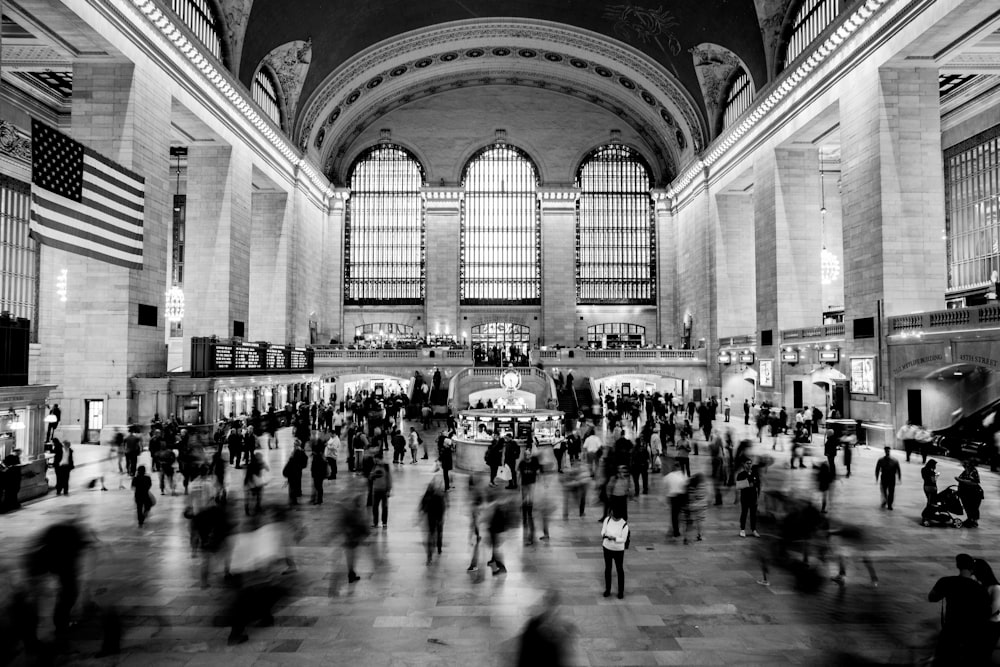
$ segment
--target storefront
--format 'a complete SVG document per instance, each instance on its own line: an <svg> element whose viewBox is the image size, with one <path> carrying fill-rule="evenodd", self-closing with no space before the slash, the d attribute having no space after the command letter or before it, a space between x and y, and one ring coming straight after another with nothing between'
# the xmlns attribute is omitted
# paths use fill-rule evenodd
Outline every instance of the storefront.
<svg viewBox="0 0 1000 667"><path fill-rule="evenodd" d="M44 451L44 442L47 425L44 418L48 415L47 400L55 385L25 385L27 386L0 387L0 461L15 450L20 450L21 465L17 467L21 476L21 485L18 498L21 502L44 495L48 492Z"/></svg>

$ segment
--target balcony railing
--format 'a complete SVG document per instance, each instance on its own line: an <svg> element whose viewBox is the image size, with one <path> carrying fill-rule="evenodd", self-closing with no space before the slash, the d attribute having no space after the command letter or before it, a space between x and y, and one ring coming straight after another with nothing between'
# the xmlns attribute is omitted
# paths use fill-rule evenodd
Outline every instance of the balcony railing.
<svg viewBox="0 0 1000 667"><path fill-rule="evenodd" d="M783 342L792 341L841 337L845 335L845 323L836 323L833 324L785 330L781 330L781 339Z"/></svg>
<svg viewBox="0 0 1000 667"><path fill-rule="evenodd" d="M678 364L693 363L701 365L705 363L704 350L676 350L651 348L629 349L607 349L559 348L555 349L534 349L529 352L529 359L532 364L543 362L547 365L569 365L590 362L605 363L623 360L653 363ZM347 364L359 362L409 365L422 364L472 365L473 359L471 349L420 348L416 349L352 349L335 346L321 346L314 346L314 360L319 363L329 362ZM497 367L483 367L483 373L497 373Z"/></svg>
<svg viewBox="0 0 1000 667"><path fill-rule="evenodd" d="M756 344L756 334L745 334L742 335L720 338L718 342L719 348L734 347L741 347L752 346Z"/></svg>
<svg viewBox="0 0 1000 667"><path fill-rule="evenodd" d="M898 316L889 318L889 334L922 331L944 330L960 328L996 328L1000 323L1000 305L991 305L935 311Z"/></svg>

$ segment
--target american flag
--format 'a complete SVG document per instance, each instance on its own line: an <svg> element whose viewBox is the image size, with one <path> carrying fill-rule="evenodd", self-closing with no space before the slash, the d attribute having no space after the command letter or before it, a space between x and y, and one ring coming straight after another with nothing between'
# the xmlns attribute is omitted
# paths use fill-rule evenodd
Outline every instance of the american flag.
<svg viewBox="0 0 1000 667"><path fill-rule="evenodd" d="M131 269L141 270L143 266L144 179L44 124L32 120L32 205L30 226L31 236L40 243Z"/></svg>

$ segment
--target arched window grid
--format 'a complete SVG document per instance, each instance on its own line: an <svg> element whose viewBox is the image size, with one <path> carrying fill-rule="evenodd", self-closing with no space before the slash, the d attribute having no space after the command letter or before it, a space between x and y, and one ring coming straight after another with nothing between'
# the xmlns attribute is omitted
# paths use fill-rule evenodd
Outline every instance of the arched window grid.
<svg viewBox="0 0 1000 667"><path fill-rule="evenodd" d="M785 66L792 62L834 21L841 9L841 0L803 0L793 19L784 60Z"/></svg>
<svg viewBox="0 0 1000 667"><path fill-rule="evenodd" d="M172 8L175 13L204 45L214 57L222 62L223 56L221 30L213 10L209 4L208 0L172 0Z"/></svg>
<svg viewBox="0 0 1000 667"><path fill-rule="evenodd" d="M511 364L518 366L527 365L529 359L528 352L530 345L530 326L511 322L491 322L471 326L471 340L475 365L505 366Z"/></svg>
<svg viewBox="0 0 1000 667"><path fill-rule="evenodd" d="M541 279L540 215L537 197L538 175L534 164L523 151L504 143L497 143L480 150L467 164L463 177L464 197L462 207L460 276L461 302L467 305L536 305L540 303Z"/></svg>
<svg viewBox="0 0 1000 667"><path fill-rule="evenodd" d="M641 325L620 322L589 325L587 335L588 344L599 348L638 347L645 344L646 327Z"/></svg>
<svg viewBox="0 0 1000 667"><path fill-rule="evenodd" d="M390 305L407 305L422 304L425 292L425 230L424 209L421 191L424 181L423 169L417 160L402 147L392 144L380 144L360 155L349 172L350 197L348 201L345 229L345 303L351 305L374 303Z"/></svg>
<svg viewBox="0 0 1000 667"><path fill-rule="evenodd" d="M260 67L254 77L252 88L252 98L264 112L269 117L280 126L281 122L281 111L278 91L279 89L271 74L264 67Z"/></svg>
<svg viewBox="0 0 1000 667"><path fill-rule="evenodd" d="M741 68L730 89L725 103L723 115L723 128L728 127L748 109L752 103L754 95L754 88L751 80L746 71Z"/></svg>
<svg viewBox="0 0 1000 667"><path fill-rule="evenodd" d="M650 170L637 151L623 144L610 144L594 150L582 163L577 175L577 185L580 189L577 214L576 253L576 271L577 301L581 304L627 304L650 305L655 303L655 242Z"/></svg>

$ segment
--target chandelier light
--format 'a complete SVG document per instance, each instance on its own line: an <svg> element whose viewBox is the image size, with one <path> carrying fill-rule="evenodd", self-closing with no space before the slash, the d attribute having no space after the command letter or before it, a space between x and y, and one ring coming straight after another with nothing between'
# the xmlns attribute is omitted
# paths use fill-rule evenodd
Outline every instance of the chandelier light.
<svg viewBox="0 0 1000 667"><path fill-rule="evenodd" d="M839 260L836 255L824 247L821 252L821 281L823 285L830 285L839 278L841 269Z"/></svg>
<svg viewBox="0 0 1000 667"><path fill-rule="evenodd" d="M178 323L183 321L185 300L183 291L181 287L174 285L166 293L165 314L167 322Z"/></svg>
<svg viewBox="0 0 1000 667"><path fill-rule="evenodd" d="M820 209L821 221L821 241L822 245L821 256L821 283L824 285L830 285L839 278L841 269L839 259L834 253L827 249L825 241L825 219L827 211L825 204L825 157L821 150L819 154L820 160L821 207Z"/></svg>

